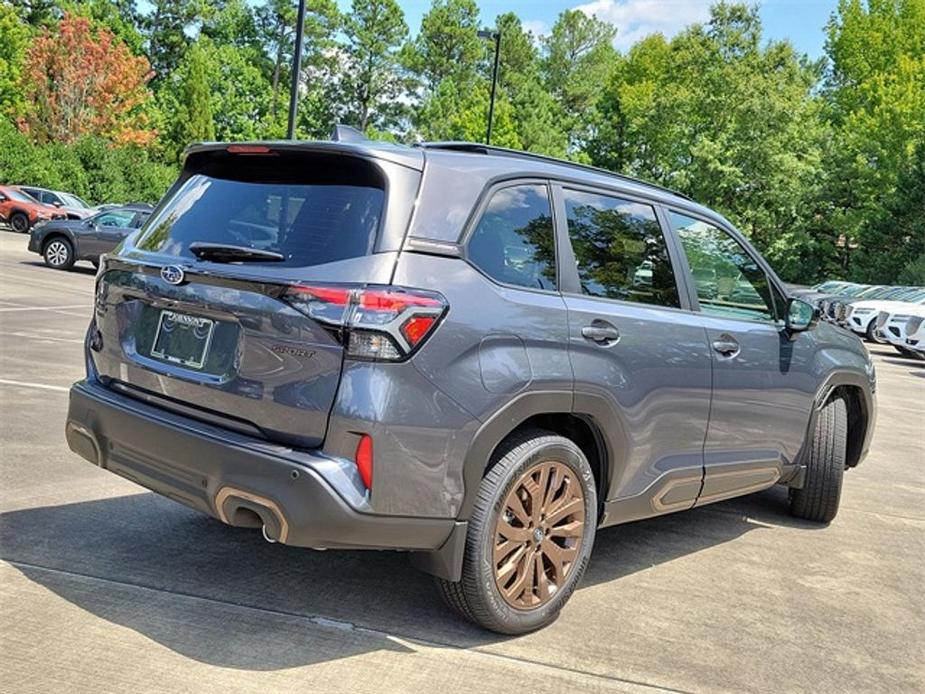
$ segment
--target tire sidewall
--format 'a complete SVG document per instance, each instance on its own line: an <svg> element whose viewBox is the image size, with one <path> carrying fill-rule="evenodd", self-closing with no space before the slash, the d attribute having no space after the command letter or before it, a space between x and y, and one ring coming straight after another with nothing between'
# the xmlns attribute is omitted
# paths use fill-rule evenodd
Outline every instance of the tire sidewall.
<svg viewBox="0 0 925 694"><path fill-rule="evenodd" d="M74 262L74 250L73 245L66 239L59 236L48 241L43 248L43 259L48 266L54 269L65 270L71 267ZM51 246L56 243L60 243L68 250L68 258L63 263L56 265L51 262L48 257L48 253Z"/></svg>
<svg viewBox="0 0 925 694"><path fill-rule="evenodd" d="M479 559L475 567L478 593L504 629L505 624L515 634L540 628L553 620L568 600L580 581L589 560L596 530L597 512L596 488L592 471L585 457L578 447L566 439L557 437L554 441L545 442L533 448L517 462L509 467L504 477L504 483L497 486L491 498L490 514L484 519L470 539L477 544L477 555ZM517 609L508 604L498 590L494 577L493 552L495 522L509 493L519 479L531 467L544 461L553 461L565 464L575 473L583 488L586 520L580 554L573 567L565 585L547 604L529 611Z"/></svg>
<svg viewBox="0 0 925 694"><path fill-rule="evenodd" d="M875 327L877 318L875 316L869 323L866 329L866 335L868 340L876 344L885 344L886 340L882 340L877 337Z"/></svg>
<svg viewBox="0 0 925 694"><path fill-rule="evenodd" d="M17 212L10 216L10 226L13 231L17 233L28 233L30 226L28 216L21 212ZM22 220L25 219L25 224L23 229L17 229L15 226L15 220Z"/></svg>

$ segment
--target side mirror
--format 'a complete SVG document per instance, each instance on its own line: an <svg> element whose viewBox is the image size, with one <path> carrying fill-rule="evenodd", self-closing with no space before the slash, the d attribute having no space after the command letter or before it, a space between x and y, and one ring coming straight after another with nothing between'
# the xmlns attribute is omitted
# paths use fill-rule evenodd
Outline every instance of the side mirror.
<svg viewBox="0 0 925 694"><path fill-rule="evenodd" d="M797 298L790 298L787 304L787 312L785 322L786 328L789 332L793 333L805 331L810 329L817 323L819 316L819 311L814 306L807 302Z"/></svg>
<svg viewBox="0 0 925 694"><path fill-rule="evenodd" d="M3 202L7 200L8 199L7 196L1 193L0 194L0 202Z"/></svg>
<svg viewBox="0 0 925 694"><path fill-rule="evenodd" d="M52 203L54 207L59 208L63 207L62 206L62 204L60 201L56 201Z"/></svg>

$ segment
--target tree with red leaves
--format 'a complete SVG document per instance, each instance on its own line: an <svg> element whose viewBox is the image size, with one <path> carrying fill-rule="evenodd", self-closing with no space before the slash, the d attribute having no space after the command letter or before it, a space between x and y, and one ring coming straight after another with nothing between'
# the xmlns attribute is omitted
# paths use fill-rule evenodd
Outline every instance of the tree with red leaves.
<svg viewBox="0 0 925 694"><path fill-rule="evenodd" d="M144 108L151 95L146 85L153 75L148 59L135 55L106 28L93 29L88 18L66 13L55 31L44 30L33 42L27 53L22 81L25 112L19 126L39 142L59 142L70 143L85 135L101 136L114 143L146 145L156 136Z"/></svg>

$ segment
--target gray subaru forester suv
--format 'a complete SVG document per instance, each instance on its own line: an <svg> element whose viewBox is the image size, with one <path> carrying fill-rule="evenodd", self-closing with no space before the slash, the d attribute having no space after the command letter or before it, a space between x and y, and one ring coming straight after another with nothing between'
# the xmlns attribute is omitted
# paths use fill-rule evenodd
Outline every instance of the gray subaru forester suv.
<svg viewBox="0 0 925 694"><path fill-rule="evenodd" d="M856 336L817 320L812 307L792 297L762 257L723 217L670 190L577 164L470 143L437 143L406 147L353 139L349 141L206 144L189 148L181 175L140 232L102 260L96 284L94 316L86 338L86 378L72 387L66 433L71 450L104 468L233 526L261 528L266 539L300 547L406 550L414 565L434 575L444 600L461 615L488 629L514 635L553 621L582 578L598 528L695 507L782 484L788 487L791 513L825 523L837 513L843 473L866 455L875 418L874 368Z"/></svg>

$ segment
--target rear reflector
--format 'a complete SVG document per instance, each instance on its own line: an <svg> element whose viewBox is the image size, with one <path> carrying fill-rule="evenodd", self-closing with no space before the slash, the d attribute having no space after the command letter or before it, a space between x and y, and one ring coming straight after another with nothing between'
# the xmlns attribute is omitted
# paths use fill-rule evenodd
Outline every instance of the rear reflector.
<svg viewBox="0 0 925 694"><path fill-rule="evenodd" d="M355 459L355 463L363 483L367 490L371 490L373 478L373 448L371 436L364 434L361 437L356 450Z"/></svg>

